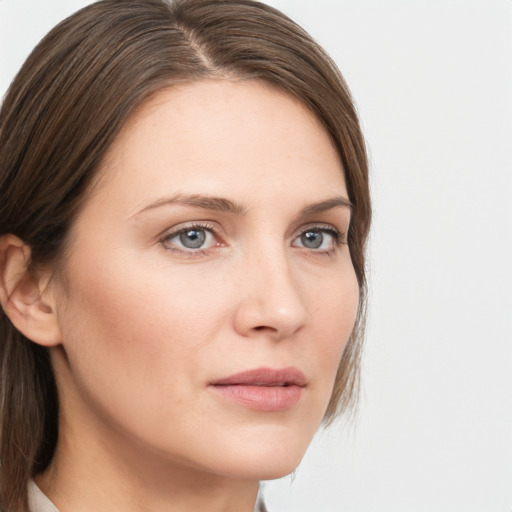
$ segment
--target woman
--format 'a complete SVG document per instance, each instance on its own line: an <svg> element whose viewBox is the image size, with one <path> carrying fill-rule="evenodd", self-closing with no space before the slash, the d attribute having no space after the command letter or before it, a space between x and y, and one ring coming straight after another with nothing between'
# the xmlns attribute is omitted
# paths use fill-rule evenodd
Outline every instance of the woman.
<svg viewBox="0 0 512 512"><path fill-rule="evenodd" d="M252 511L256 505L259 480L281 477L295 469L319 425L352 406L356 394L365 296L364 249L371 217L364 144L348 89L333 63L306 33L277 10L251 0L103 0L80 11L50 31L27 60L5 96L0 119L0 298L3 309L1 321L1 501L3 510L196 510Z"/></svg>

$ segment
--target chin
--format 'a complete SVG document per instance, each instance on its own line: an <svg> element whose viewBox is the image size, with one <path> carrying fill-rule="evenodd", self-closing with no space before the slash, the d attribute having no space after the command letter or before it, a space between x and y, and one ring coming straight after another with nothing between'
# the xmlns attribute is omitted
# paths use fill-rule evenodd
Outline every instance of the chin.
<svg viewBox="0 0 512 512"><path fill-rule="evenodd" d="M293 472L299 464L304 454L299 457L279 458L274 455L269 455L266 457L259 457L257 461L244 458L236 463L231 467L225 467L221 469L220 473L224 476L236 479L251 480L272 480L281 478Z"/></svg>
<svg viewBox="0 0 512 512"><path fill-rule="evenodd" d="M230 477L254 480L271 480L283 477L295 470L300 463L312 439L312 435L302 437L292 433L267 431L264 435L255 435L250 439L240 439L222 450L222 457L220 473Z"/></svg>

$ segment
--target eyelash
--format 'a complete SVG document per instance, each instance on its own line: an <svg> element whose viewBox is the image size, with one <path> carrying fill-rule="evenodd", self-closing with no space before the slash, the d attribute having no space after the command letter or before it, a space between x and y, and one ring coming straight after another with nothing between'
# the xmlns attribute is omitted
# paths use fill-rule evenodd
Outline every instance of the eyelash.
<svg viewBox="0 0 512 512"><path fill-rule="evenodd" d="M160 240L165 249L172 251L189 258L200 257L210 255L213 251L225 246L217 229L215 225L208 223L196 222L187 225L183 225L171 232L166 233ZM331 235L333 239L333 244L331 248L319 250L311 249L301 246L298 247L317 255L323 255L332 256L340 245L347 245L347 240L346 233L340 231L333 226L328 224L314 224L303 227L299 232L294 235L293 241L298 239L308 232L314 232ZM168 245L169 241L182 234L192 230L207 231L217 240L221 239L214 245L209 247L193 249L189 248L182 248Z"/></svg>
<svg viewBox="0 0 512 512"><path fill-rule="evenodd" d="M187 225L183 225L171 232L167 233L161 238L160 242L166 250L169 250L190 258L205 256L211 254L212 250L215 250L225 245L224 242L218 242L212 247L194 249L180 248L176 246L170 246L165 244L182 233L195 230L203 230L212 234L214 238L218 239L221 238L217 228L212 224L208 223L196 222Z"/></svg>
<svg viewBox="0 0 512 512"><path fill-rule="evenodd" d="M296 234L294 240L298 239L308 232L313 232L331 235L333 239L332 247L328 249L318 250L301 247L316 255L324 255L331 256L336 253L337 249L342 245L347 245L347 237L345 232L341 232L333 226L329 224L314 224L302 228L300 232Z"/></svg>

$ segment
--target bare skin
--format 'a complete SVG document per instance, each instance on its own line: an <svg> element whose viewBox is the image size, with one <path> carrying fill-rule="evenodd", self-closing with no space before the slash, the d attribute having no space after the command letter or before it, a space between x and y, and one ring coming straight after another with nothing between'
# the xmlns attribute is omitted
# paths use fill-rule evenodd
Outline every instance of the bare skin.
<svg viewBox="0 0 512 512"><path fill-rule="evenodd" d="M330 397L338 364L356 318L358 287L345 237L351 220L342 166L326 131L308 110L287 95L259 83L210 80L171 89L155 96L129 121L107 156L95 187L74 225L64 266L41 297L55 319L55 336L33 341L50 346L59 389L62 413L57 451L50 468L35 480L61 512L109 511L253 512L259 480L280 477L292 471L299 463L323 417ZM233 399L218 381L245 371L263 370L301 373L305 380L294 384L295 396L276 389L276 400L247 387L246 402Z"/></svg>

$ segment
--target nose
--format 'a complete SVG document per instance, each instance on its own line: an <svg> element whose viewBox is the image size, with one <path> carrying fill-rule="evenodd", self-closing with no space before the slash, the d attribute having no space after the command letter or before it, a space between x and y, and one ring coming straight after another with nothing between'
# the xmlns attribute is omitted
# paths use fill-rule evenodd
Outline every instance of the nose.
<svg viewBox="0 0 512 512"><path fill-rule="evenodd" d="M278 255L274 253L251 259L241 270L242 275L239 281L241 298L238 303L234 318L235 330L244 337L266 337L276 341L291 337L306 325L308 313L305 302L304 290L300 286L300 281L293 271L284 254Z"/></svg>

